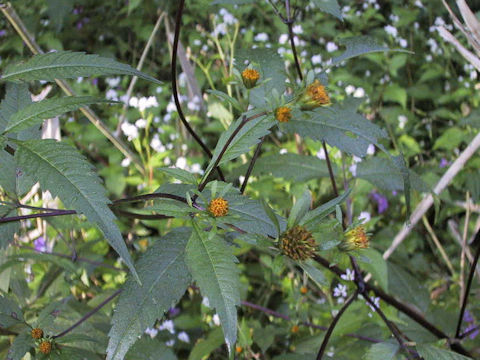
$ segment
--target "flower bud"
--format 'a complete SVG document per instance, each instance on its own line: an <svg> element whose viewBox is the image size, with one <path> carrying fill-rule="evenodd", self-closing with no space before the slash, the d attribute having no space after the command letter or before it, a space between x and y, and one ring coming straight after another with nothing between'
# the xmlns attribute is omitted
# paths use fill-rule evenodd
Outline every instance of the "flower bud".
<svg viewBox="0 0 480 360"><path fill-rule="evenodd" d="M292 115L291 112L291 108L287 106L280 106L282 107L278 107L275 111L275 118L280 122L285 123L283 122L287 122L291 119Z"/></svg>
<svg viewBox="0 0 480 360"><path fill-rule="evenodd" d="M284 233L281 237L279 243L279 247L283 254L295 260L300 261L306 260L313 257L315 252L316 244L312 234L308 230L301 226L295 226Z"/></svg>
<svg viewBox="0 0 480 360"><path fill-rule="evenodd" d="M242 73L242 79L245 86L248 89L254 88L256 84L260 77L260 75L258 71L254 69L248 68L246 68Z"/></svg>
<svg viewBox="0 0 480 360"><path fill-rule="evenodd" d="M344 251L348 251L367 248L369 247L369 239L367 234L366 234L364 226L360 225L350 230L345 233L342 242L338 245L340 249Z"/></svg>
<svg viewBox="0 0 480 360"><path fill-rule="evenodd" d="M51 342L44 340L46 341L42 341L39 346L39 351L43 353L44 354L49 354L51 352L52 346Z"/></svg>
<svg viewBox="0 0 480 360"><path fill-rule="evenodd" d="M228 201L220 197L218 198L212 199L208 207L208 211L215 217L220 217L224 216L228 214Z"/></svg>
<svg viewBox="0 0 480 360"><path fill-rule="evenodd" d="M39 328L33 328L31 331L31 337L34 339L41 339L43 336L43 330Z"/></svg>
<svg viewBox="0 0 480 360"><path fill-rule="evenodd" d="M300 104L300 108L303 110L312 110L318 107L322 106L326 106L331 104L330 99L325 87L318 81L320 80L316 80L308 86L304 92L301 96L299 100Z"/></svg>

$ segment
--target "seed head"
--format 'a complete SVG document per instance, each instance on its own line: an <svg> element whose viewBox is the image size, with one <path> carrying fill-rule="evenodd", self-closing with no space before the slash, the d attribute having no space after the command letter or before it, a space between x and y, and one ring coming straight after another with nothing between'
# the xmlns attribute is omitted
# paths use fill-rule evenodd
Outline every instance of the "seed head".
<svg viewBox="0 0 480 360"><path fill-rule="evenodd" d="M330 99L325 87L318 81L320 80L315 80L312 84L308 85L306 89L302 95L300 99L301 110L311 110L321 106L331 105Z"/></svg>
<svg viewBox="0 0 480 360"><path fill-rule="evenodd" d="M348 251L352 250L368 248L369 246L369 238L365 231L364 225L360 225L346 232L342 241L339 245L339 248L344 251Z"/></svg>
<svg viewBox="0 0 480 360"><path fill-rule="evenodd" d="M246 68L242 73L242 79L244 84L247 89L249 89L253 88L256 84L260 77L260 75L258 71L254 69L248 68Z"/></svg>
<svg viewBox="0 0 480 360"><path fill-rule="evenodd" d="M39 328L33 328L31 331L31 337L34 339L39 339L43 337L43 330Z"/></svg>
<svg viewBox="0 0 480 360"><path fill-rule="evenodd" d="M208 211L215 217L220 217L224 216L228 214L228 201L224 199L221 197L213 199L212 199L208 207Z"/></svg>
<svg viewBox="0 0 480 360"><path fill-rule="evenodd" d="M52 346L51 342L44 340L46 341L42 341L39 346L39 351L43 353L44 354L49 354L51 352Z"/></svg>
<svg viewBox="0 0 480 360"><path fill-rule="evenodd" d="M294 260L301 261L306 260L314 256L316 245L315 241L312 235L308 230L301 226L298 225L288 230L282 235L280 239L279 244L280 249L284 255L288 256Z"/></svg>
<svg viewBox="0 0 480 360"><path fill-rule="evenodd" d="M291 108L287 106L280 106L282 107L278 107L275 111L275 118L280 122L285 123L283 122L287 122L290 120L292 116L291 112Z"/></svg>

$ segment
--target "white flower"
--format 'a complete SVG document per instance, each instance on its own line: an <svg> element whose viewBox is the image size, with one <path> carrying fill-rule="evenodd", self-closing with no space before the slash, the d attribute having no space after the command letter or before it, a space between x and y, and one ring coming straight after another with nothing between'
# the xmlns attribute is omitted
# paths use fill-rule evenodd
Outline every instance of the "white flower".
<svg viewBox="0 0 480 360"><path fill-rule="evenodd" d="M106 99L116 101L118 101L118 95L117 91L113 89L109 89L106 93Z"/></svg>
<svg viewBox="0 0 480 360"><path fill-rule="evenodd" d="M380 306L380 302L379 304L380 298L378 297L372 297L370 298L373 303L374 303L377 308L381 307ZM367 305L370 307L373 312L377 311L376 310L375 307L374 307L370 304L371 303L367 301Z"/></svg>
<svg viewBox="0 0 480 360"><path fill-rule="evenodd" d="M279 154L286 154L288 152L287 149L282 148L281 150L280 148Z"/></svg>
<svg viewBox="0 0 480 360"><path fill-rule="evenodd" d="M356 89L355 86L351 85L348 85L345 89L346 94L349 95L353 94L354 93Z"/></svg>
<svg viewBox="0 0 480 360"><path fill-rule="evenodd" d="M355 163L353 164L349 167L349 170L352 175L352 176L356 177L357 164Z"/></svg>
<svg viewBox="0 0 480 360"><path fill-rule="evenodd" d="M125 122L121 125L121 129L123 133L127 136L129 141L130 141L137 138L140 135L136 126L127 122Z"/></svg>
<svg viewBox="0 0 480 360"><path fill-rule="evenodd" d="M155 151L160 153L165 152L166 149L159 138L158 134L155 134L152 139L150 143L150 145Z"/></svg>
<svg viewBox="0 0 480 360"><path fill-rule="evenodd" d="M301 34L303 33L303 29L301 25L294 25L292 29L293 33L296 34Z"/></svg>
<svg viewBox="0 0 480 360"><path fill-rule="evenodd" d="M156 337L157 333L158 335L158 330L155 328L147 328L145 331L145 333L149 335L152 338Z"/></svg>
<svg viewBox="0 0 480 360"><path fill-rule="evenodd" d="M371 220L371 214L369 212L363 211L363 213L362 211L358 217L358 221L359 219L363 225L364 224Z"/></svg>
<svg viewBox="0 0 480 360"><path fill-rule="evenodd" d="M360 98L364 97L365 95L365 90L362 88L360 87L356 89L353 94L353 97Z"/></svg>
<svg viewBox="0 0 480 360"><path fill-rule="evenodd" d="M169 102L166 108L167 113L171 113L172 112L177 111L177 108L175 103L173 102Z"/></svg>
<svg viewBox="0 0 480 360"><path fill-rule="evenodd" d="M134 96L129 99L129 104L131 107L138 108L138 98Z"/></svg>
<svg viewBox="0 0 480 360"><path fill-rule="evenodd" d="M166 342L165 343L166 346L171 347L175 344L175 339L170 339L172 340L169 340Z"/></svg>
<svg viewBox="0 0 480 360"><path fill-rule="evenodd" d="M156 88L156 93L159 94L163 92L163 88L159 86L159 87Z"/></svg>
<svg viewBox="0 0 480 360"><path fill-rule="evenodd" d="M190 171L193 173L203 174L204 172L200 164L198 163L196 163L192 165Z"/></svg>
<svg viewBox="0 0 480 360"><path fill-rule="evenodd" d="M424 6L421 1L422 0L416 0L415 2L415 6L419 7L420 8L424 8Z"/></svg>
<svg viewBox="0 0 480 360"><path fill-rule="evenodd" d="M346 273L341 275L341 278L344 280L349 281L353 281L355 279L355 275L354 271L348 268L346 269Z"/></svg>
<svg viewBox="0 0 480 360"><path fill-rule="evenodd" d="M215 28L213 32L213 36L218 37L220 35L225 35L227 32L227 28L225 23L219 23Z"/></svg>
<svg viewBox="0 0 480 360"><path fill-rule="evenodd" d="M178 339L183 342L188 343L190 342L190 339L187 333L183 331L178 334Z"/></svg>
<svg viewBox="0 0 480 360"><path fill-rule="evenodd" d="M279 40L278 40L280 44L284 44L288 41L289 37L288 34L282 34L279 38Z"/></svg>
<svg viewBox="0 0 480 360"><path fill-rule="evenodd" d="M145 119L141 118L139 119L135 122L135 126L138 128L142 128L142 129L146 127L147 123L147 121Z"/></svg>
<svg viewBox="0 0 480 360"><path fill-rule="evenodd" d="M333 42L329 42L326 44L326 48L327 52L332 52L338 50L338 46Z"/></svg>
<svg viewBox="0 0 480 360"><path fill-rule="evenodd" d="M210 306L209 299L207 297L203 297L202 301L202 305L206 306L206 307L210 308Z"/></svg>
<svg viewBox="0 0 480 360"><path fill-rule="evenodd" d="M120 82L120 77L116 77L114 78L106 78L106 81L109 86L113 88L114 87L118 86Z"/></svg>
<svg viewBox="0 0 480 360"><path fill-rule="evenodd" d="M326 159L326 155L324 149L322 148L317 152L316 156L320 159L324 160Z"/></svg>
<svg viewBox="0 0 480 360"><path fill-rule="evenodd" d="M334 289L333 297L346 297L347 295L347 286L343 284L338 284Z"/></svg>
<svg viewBox="0 0 480 360"><path fill-rule="evenodd" d="M408 120L407 116L403 115L399 115L398 117L399 127L400 129L404 129L405 126Z"/></svg>
<svg viewBox="0 0 480 360"><path fill-rule="evenodd" d="M375 146L373 144L369 144L367 150L367 154L370 155L374 155L375 153Z"/></svg>
<svg viewBox="0 0 480 360"><path fill-rule="evenodd" d="M263 32L264 33L259 33L255 35L254 39L255 41L264 42L268 41L269 37L268 34Z"/></svg>
<svg viewBox="0 0 480 360"><path fill-rule="evenodd" d="M121 165L123 167L128 167L130 165L131 161L129 158L126 158L122 160Z"/></svg>
<svg viewBox="0 0 480 360"><path fill-rule="evenodd" d="M175 334L174 324L172 320L166 320L159 326L158 330L163 331L161 330L166 330L170 332L171 334Z"/></svg>
<svg viewBox="0 0 480 360"><path fill-rule="evenodd" d="M315 55L313 56L312 56L311 60L313 65L316 65L321 63L322 61L322 56L320 55Z"/></svg>
<svg viewBox="0 0 480 360"><path fill-rule="evenodd" d="M406 39L400 38L398 40L399 45L403 48L406 48L408 45L408 43Z"/></svg>
<svg viewBox="0 0 480 360"><path fill-rule="evenodd" d="M187 166L187 161L185 157L179 157L176 162L176 165L174 165L178 168L183 169L185 170Z"/></svg>
<svg viewBox="0 0 480 360"><path fill-rule="evenodd" d="M398 29L391 25L386 25L384 28L385 31L390 35L394 37L397 37L398 33Z"/></svg>
<svg viewBox="0 0 480 360"><path fill-rule="evenodd" d="M214 314L212 318L213 322L216 326L220 326L220 320L218 314Z"/></svg>

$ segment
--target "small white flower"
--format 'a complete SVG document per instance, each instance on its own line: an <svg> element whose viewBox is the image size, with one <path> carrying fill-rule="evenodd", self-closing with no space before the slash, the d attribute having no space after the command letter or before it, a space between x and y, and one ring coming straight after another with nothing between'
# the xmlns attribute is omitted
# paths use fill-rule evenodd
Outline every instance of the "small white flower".
<svg viewBox="0 0 480 360"><path fill-rule="evenodd" d="M171 113L172 112L177 111L177 108L175 103L173 102L169 102L166 108L167 113Z"/></svg>
<svg viewBox="0 0 480 360"><path fill-rule="evenodd" d="M386 25L384 28L384 29L387 33L388 34L394 37L397 37L398 33L398 29L391 25Z"/></svg>
<svg viewBox="0 0 480 360"><path fill-rule="evenodd" d="M127 136L129 141L130 141L137 138L139 135L138 128L134 125L127 122L125 122L121 125L121 129L123 133Z"/></svg>
<svg viewBox="0 0 480 360"><path fill-rule="evenodd" d="M192 165L190 170L192 173L203 174L204 172L200 164L198 163L196 163Z"/></svg>
<svg viewBox="0 0 480 360"><path fill-rule="evenodd" d="M367 150L367 154L370 155L374 155L375 153L375 146L373 144L369 144Z"/></svg>
<svg viewBox="0 0 480 360"><path fill-rule="evenodd" d="M322 148L317 152L316 156L320 159L324 160L326 159L326 155L324 149Z"/></svg>
<svg viewBox="0 0 480 360"><path fill-rule="evenodd" d="M213 32L213 36L218 37L220 35L225 35L227 32L227 27L225 23L219 23L215 28Z"/></svg>
<svg viewBox="0 0 480 360"><path fill-rule="evenodd" d="M321 64L322 60L322 56L320 55L316 55L312 56L311 60L313 65Z"/></svg>
<svg viewBox="0 0 480 360"><path fill-rule="evenodd" d="M407 116L403 115L399 115L398 118L399 125L398 125L400 129L404 129L405 126L408 120Z"/></svg>
<svg viewBox="0 0 480 360"><path fill-rule="evenodd" d="M406 39L400 38L398 40L399 45L403 48L406 48L408 45L408 43Z"/></svg>
<svg viewBox="0 0 480 360"><path fill-rule="evenodd" d="M338 284L334 289L333 297L346 297L347 295L347 286L343 284Z"/></svg>
<svg viewBox="0 0 480 360"><path fill-rule="evenodd" d="M292 29L294 34L301 34L303 33L303 29L301 25L294 25Z"/></svg>
<svg viewBox="0 0 480 360"><path fill-rule="evenodd" d="M349 170L352 175L352 176L356 177L357 164L355 163L353 164L349 167Z"/></svg>
<svg viewBox="0 0 480 360"><path fill-rule="evenodd" d="M185 170L187 166L187 161L185 157L179 157L176 162L176 165L174 165L178 168Z"/></svg>
<svg viewBox="0 0 480 360"><path fill-rule="evenodd" d="M158 330L155 328L147 328L145 331L145 333L149 335L151 338L155 338L158 333Z"/></svg>
<svg viewBox="0 0 480 360"><path fill-rule="evenodd" d="M357 98L361 98L365 96L365 91L362 87L358 88L354 91L353 96L353 97Z"/></svg>
<svg viewBox="0 0 480 360"><path fill-rule="evenodd" d="M381 307L380 306L380 302L379 304L380 298L378 297L372 297L370 298L373 303L374 303L377 308ZM366 303L369 306L374 313L376 311L375 307L370 304L370 302L367 301Z"/></svg>
<svg viewBox="0 0 480 360"><path fill-rule="evenodd" d="M166 320L160 325L158 329L161 330L159 331L165 330L169 331L171 334L175 334L174 324L172 320Z"/></svg>
<svg viewBox="0 0 480 360"><path fill-rule="evenodd" d="M369 212L363 211L363 213L362 211L358 217L358 221L359 219L363 225L364 224L371 220L371 214Z"/></svg>
<svg viewBox="0 0 480 360"><path fill-rule="evenodd" d="M185 332L183 331L178 334L178 339L183 342L187 343L191 342L190 341L189 335Z"/></svg>
<svg viewBox="0 0 480 360"><path fill-rule="evenodd" d="M209 299L207 297L203 297L202 301L202 305L207 306L205 307L210 308L210 306Z"/></svg>
<svg viewBox="0 0 480 360"><path fill-rule="evenodd" d="M134 96L129 99L129 104L131 107L138 108L138 105L139 101L137 97Z"/></svg>
<svg viewBox="0 0 480 360"><path fill-rule="evenodd" d="M327 52L333 52L337 50L338 50L338 46L333 42L329 42L326 44L326 48Z"/></svg>
<svg viewBox="0 0 480 360"><path fill-rule="evenodd" d="M213 322L216 326L220 326L220 320L218 314L214 314L212 318Z"/></svg>
<svg viewBox="0 0 480 360"><path fill-rule="evenodd" d="M106 78L106 81L108 85L112 88L113 88L119 85L121 80L121 78L120 77L117 77L113 78Z"/></svg>
<svg viewBox="0 0 480 360"><path fill-rule="evenodd" d="M282 34L279 38L279 40L278 40L280 44L284 44L288 41L289 37L288 34Z"/></svg>
<svg viewBox="0 0 480 360"><path fill-rule="evenodd" d="M341 275L341 278L344 280L349 281L353 281L355 277L355 275L354 271L348 268L346 269L346 273Z"/></svg>
<svg viewBox="0 0 480 360"><path fill-rule="evenodd" d="M109 89L106 93L106 99L116 101L118 101L118 95L117 91L113 89Z"/></svg>
<svg viewBox="0 0 480 360"><path fill-rule="evenodd" d="M141 118L142 119L138 119L135 123L135 126L142 129L146 127L147 123L147 121L145 119Z"/></svg>
<svg viewBox="0 0 480 360"><path fill-rule="evenodd" d="M126 158L122 160L121 165L123 167L128 167L130 165L131 161L129 158Z"/></svg>
<svg viewBox="0 0 480 360"><path fill-rule="evenodd" d="M263 32L264 33L259 33L255 35L254 39L255 41L264 42L268 41L269 37L268 34Z"/></svg>
<svg viewBox="0 0 480 360"><path fill-rule="evenodd" d="M355 86L351 85L348 85L345 89L346 94L349 95L353 94L354 93L356 89Z"/></svg>
<svg viewBox="0 0 480 360"><path fill-rule="evenodd" d="M415 2L415 6L419 7L420 8L424 8L424 6L421 1L422 0L416 0Z"/></svg>
<svg viewBox="0 0 480 360"><path fill-rule="evenodd" d="M283 148L281 150L280 148L279 154L284 154L288 153L287 149Z"/></svg>
<svg viewBox="0 0 480 360"><path fill-rule="evenodd" d="M155 151L160 153L165 152L166 149L159 138L158 134L155 134L150 143L150 145Z"/></svg>
<svg viewBox="0 0 480 360"><path fill-rule="evenodd" d="M175 344L175 339L170 339L172 340L169 340L166 342L165 343L166 346L171 347Z"/></svg>

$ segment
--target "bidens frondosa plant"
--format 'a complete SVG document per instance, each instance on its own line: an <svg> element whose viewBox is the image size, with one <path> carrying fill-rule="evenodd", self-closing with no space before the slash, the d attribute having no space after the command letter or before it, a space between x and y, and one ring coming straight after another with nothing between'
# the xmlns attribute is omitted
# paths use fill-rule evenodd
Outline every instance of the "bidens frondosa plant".
<svg viewBox="0 0 480 360"><path fill-rule="evenodd" d="M50 354L50 353L52 349L52 343L46 339L39 344L39 351L45 355Z"/></svg>
<svg viewBox="0 0 480 360"><path fill-rule="evenodd" d="M314 82L308 85L301 96L298 102L302 110L311 110L323 106L331 105L330 98L324 85L322 85L318 79L315 79Z"/></svg>
<svg viewBox="0 0 480 360"><path fill-rule="evenodd" d="M34 339L41 339L43 336L43 330L39 328L33 328L31 331L31 337Z"/></svg>
<svg viewBox="0 0 480 360"><path fill-rule="evenodd" d="M275 111L275 117L279 122L284 123L288 122L292 117L291 110L291 108L287 106L280 106L282 107L278 107Z"/></svg>
<svg viewBox="0 0 480 360"><path fill-rule="evenodd" d="M208 207L208 212L215 217L222 217L227 215L229 209L228 205L228 201L221 197L219 197L211 200Z"/></svg>
<svg viewBox="0 0 480 360"><path fill-rule="evenodd" d="M345 232L344 236L339 245L339 248L344 251L348 251L360 249L364 249L369 247L369 237L365 230L364 225L359 225Z"/></svg>
<svg viewBox="0 0 480 360"><path fill-rule="evenodd" d="M313 257L315 253L316 249L316 244L314 239L312 233L302 226L298 225L284 232L280 238L279 243L279 247L282 253L287 256L294 260L299 261L303 261Z"/></svg>
<svg viewBox="0 0 480 360"><path fill-rule="evenodd" d="M260 73L256 70L251 68L246 68L242 73L242 79L245 86L248 89L254 88L256 84L260 77Z"/></svg>

